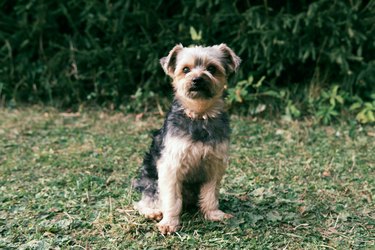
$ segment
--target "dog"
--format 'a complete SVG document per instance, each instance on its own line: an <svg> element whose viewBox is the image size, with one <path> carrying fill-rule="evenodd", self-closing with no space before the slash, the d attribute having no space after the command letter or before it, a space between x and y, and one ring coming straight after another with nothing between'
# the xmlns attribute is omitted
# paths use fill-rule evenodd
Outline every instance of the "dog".
<svg viewBox="0 0 375 250"><path fill-rule="evenodd" d="M135 209L147 218L159 221L157 227L162 234L171 234L180 229L180 214L183 207L197 206L203 214L205 219L212 221L219 221L233 217L232 215L219 210L218 196L220 183L228 164L228 152L230 129L228 115L225 110L223 94L227 84L228 76L238 69L241 59L225 44L206 47L200 46L184 47L180 44L174 47L167 56L160 59L161 65L166 74L173 79L174 97L173 103L161 129L154 134L149 152L145 154L139 178L133 182L133 187L142 193L141 201L135 203Z"/></svg>

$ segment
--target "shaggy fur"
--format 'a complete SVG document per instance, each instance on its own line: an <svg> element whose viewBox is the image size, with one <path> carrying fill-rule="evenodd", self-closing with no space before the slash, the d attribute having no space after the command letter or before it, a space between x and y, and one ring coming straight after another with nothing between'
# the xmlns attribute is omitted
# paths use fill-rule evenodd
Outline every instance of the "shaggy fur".
<svg viewBox="0 0 375 250"><path fill-rule="evenodd" d="M224 110L223 94L227 81L227 76L238 68L240 60L229 47L224 44L208 47L199 47L185 48L181 45L175 46L168 55L160 60L165 73L172 77L175 96L172 107L165 120L163 127L155 133L149 152L145 155L139 179L133 182L134 187L143 193L141 200L135 204L136 209L148 218L159 220L158 227L161 233L165 234L174 232L179 229L179 216L183 206L199 206L206 219L217 221L232 217L218 209L218 195L219 185L228 163L228 150L230 129L228 116Z"/></svg>

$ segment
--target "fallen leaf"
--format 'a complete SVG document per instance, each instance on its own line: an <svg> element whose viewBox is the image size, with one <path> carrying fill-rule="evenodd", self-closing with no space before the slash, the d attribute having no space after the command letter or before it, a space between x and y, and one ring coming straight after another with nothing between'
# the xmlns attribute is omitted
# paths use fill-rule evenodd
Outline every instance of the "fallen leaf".
<svg viewBox="0 0 375 250"><path fill-rule="evenodd" d="M242 201L248 201L249 200L249 196L245 194L246 195L242 195L238 196L238 199Z"/></svg>
<svg viewBox="0 0 375 250"><path fill-rule="evenodd" d="M331 172L328 170L324 170L322 175L324 176L322 177L330 177L331 176Z"/></svg>
<svg viewBox="0 0 375 250"><path fill-rule="evenodd" d="M297 208L299 209L298 210L300 214L304 214L306 210L306 206L301 206Z"/></svg>
<svg viewBox="0 0 375 250"><path fill-rule="evenodd" d="M264 195L265 191L265 189L266 188L263 187L255 189L252 193L254 196L260 196Z"/></svg>

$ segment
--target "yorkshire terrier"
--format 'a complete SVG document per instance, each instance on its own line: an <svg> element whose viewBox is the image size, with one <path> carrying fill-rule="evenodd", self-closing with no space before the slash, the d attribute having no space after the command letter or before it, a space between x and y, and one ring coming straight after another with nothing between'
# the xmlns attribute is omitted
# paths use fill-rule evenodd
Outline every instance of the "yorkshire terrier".
<svg viewBox="0 0 375 250"><path fill-rule="evenodd" d="M228 164L228 152L230 128L228 116L224 108L223 93L226 87L228 76L237 70L241 60L226 44L222 44L208 47L197 46L193 47L184 47L180 44L175 46L166 57L161 58L160 62L163 69L173 80L173 86L175 95L171 109L167 116L161 129L154 134L153 140L149 151L144 158L139 179L133 182L133 186L143 194L141 200L134 205L136 209L147 218L161 221L157 224L159 231L163 234L169 234L177 231L180 227L180 214L183 207L197 205L207 220L218 221L232 217L232 215L219 210L218 194L219 190L219 185Z"/></svg>

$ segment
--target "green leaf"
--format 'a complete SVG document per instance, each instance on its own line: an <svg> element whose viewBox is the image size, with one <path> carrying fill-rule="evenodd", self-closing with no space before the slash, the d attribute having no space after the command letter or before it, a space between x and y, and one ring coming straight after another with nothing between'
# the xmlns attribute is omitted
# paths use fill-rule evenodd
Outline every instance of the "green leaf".
<svg viewBox="0 0 375 250"><path fill-rule="evenodd" d="M374 122L375 120L374 112L372 111L368 111L367 114L368 121Z"/></svg>
<svg viewBox="0 0 375 250"><path fill-rule="evenodd" d="M337 94L337 90L338 92L339 85L334 85L332 89L332 96L336 96Z"/></svg>
<svg viewBox="0 0 375 250"><path fill-rule="evenodd" d="M372 103L368 102L365 102L364 105L365 109L370 110L375 110L375 108Z"/></svg>
<svg viewBox="0 0 375 250"><path fill-rule="evenodd" d="M194 41L200 41L202 38L202 33L201 29L198 33L196 30L193 26L190 26L190 31L191 39Z"/></svg>
<svg viewBox="0 0 375 250"><path fill-rule="evenodd" d="M329 115L336 116L340 114L336 111L337 110L332 109L331 111L330 109Z"/></svg>
<svg viewBox="0 0 375 250"><path fill-rule="evenodd" d="M362 104L358 102L354 103L351 105L349 109L352 111L357 109L363 106L362 105Z"/></svg>
<svg viewBox="0 0 375 250"><path fill-rule="evenodd" d="M259 88L262 84L265 78L265 76L262 76L254 86L255 88Z"/></svg>
<svg viewBox="0 0 375 250"><path fill-rule="evenodd" d="M332 107L333 106L334 107L336 102L334 101L337 100L333 97L332 96L329 100L329 101Z"/></svg>
<svg viewBox="0 0 375 250"><path fill-rule="evenodd" d="M261 93L264 95L273 97L280 98L281 96L282 95L277 92L273 90L268 90L266 91Z"/></svg>
<svg viewBox="0 0 375 250"><path fill-rule="evenodd" d="M241 86L246 86L248 83L248 81L246 80L242 80L238 82L237 85L238 86L243 87Z"/></svg>
<svg viewBox="0 0 375 250"><path fill-rule="evenodd" d="M345 103L344 102L344 100L341 96L337 95L339 96L336 96L336 100L341 104Z"/></svg>
<svg viewBox="0 0 375 250"><path fill-rule="evenodd" d="M254 77L251 75L250 75L247 80L247 82L250 86L253 82L254 80Z"/></svg>
<svg viewBox="0 0 375 250"><path fill-rule="evenodd" d="M356 115L356 120L360 122L361 123L367 123L368 120L365 114L366 113L362 111L360 112Z"/></svg>

